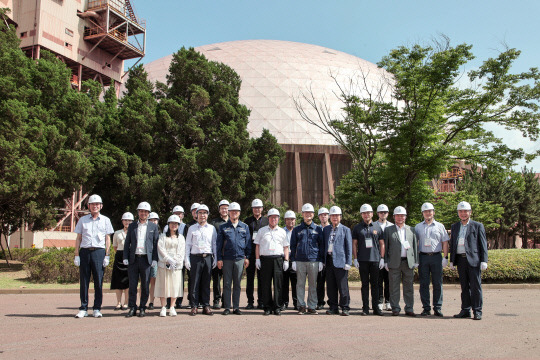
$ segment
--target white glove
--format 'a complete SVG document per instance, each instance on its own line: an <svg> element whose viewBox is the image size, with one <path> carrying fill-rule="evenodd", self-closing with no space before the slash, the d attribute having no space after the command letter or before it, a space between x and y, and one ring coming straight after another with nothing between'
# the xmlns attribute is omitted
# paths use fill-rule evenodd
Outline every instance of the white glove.
<svg viewBox="0 0 540 360"><path fill-rule="evenodd" d="M351 265L347 264L346 264L344 268L344 270L348 271L349 270L351 269Z"/></svg>
<svg viewBox="0 0 540 360"><path fill-rule="evenodd" d="M384 259L381 258L379 264L379 269L381 270L383 269L385 265L384 263Z"/></svg>
<svg viewBox="0 0 540 360"><path fill-rule="evenodd" d="M448 266L448 260L447 258L443 258L442 261L442 266L443 268Z"/></svg>
<svg viewBox="0 0 540 360"><path fill-rule="evenodd" d="M157 261L153 260L155 261L152 261L151 266L153 268L157 267Z"/></svg>
<svg viewBox="0 0 540 360"><path fill-rule="evenodd" d="M319 262L318 270L320 273L323 269L323 263L321 262Z"/></svg>
<svg viewBox="0 0 540 360"><path fill-rule="evenodd" d="M215 269L217 266L217 258L214 258L212 265L212 269Z"/></svg>
<svg viewBox="0 0 540 360"><path fill-rule="evenodd" d="M289 267L289 261L285 260L283 263L283 271L287 271Z"/></svg>
<svg viewBox="0 0 540 360"><path fill-rule="evenodd" d="M256 266L257 270L260 270L261 268L261 263L260 259L256 259Z"/></svg>
<svg viewBox="0 0 540 360"><path fill-rule="evenodd" d="M449 266L451 270L454 270L454 266L452 262L449 262Z"/></svg>
<svg viewBox="0 0 540 360"><path fill-rule="evenodd" d="M487 269L488 265L486 262L481 262L480 267L481 267L481 271L485 271Z"/></svg>
<svg viewBox="0 0 540 360"><path fill-rule="evenodd" d="M297 262L293 261L291 267L292 271L296 271L296 263Z"/></svg>
<svg viewBox="0 0 540 360"><path fill-rule="evenodd" d="M386 270L387 271L389 271L388 264L386 263L385 262L384 267Z"/></svg>
<svg viewBox="0 0 540 360"><path fill-rule="evenodd" d="M110 256L105 256L103 263L103 267L106 268L109 264L110 260Z"/></svg>
<svg viewBox="0 0 540 360"><path fill-rule="evenodd" d="M172 265L174 264L169 264L169 270L176 270L177 268L176 264Z"/></svg>
<svg viewBox="0 0 540 360"><path fill-rule="evenodd" d="M127 266L129 265L129 261L126 259L124 259L123 262L124 265Z"/></svg>
<svg viewBox="0 0 540 360"><path fill-rule="evenodd" d="M80 256L75 256L74 261L74 265L78 267L80 266Z"/></svg>
<svg viewBox="0 0 540 360"><path fill-rule="evenodd" d="M415 269L418 268L419 264L417 263L415 263L414 266Z"/></svg>
<svg viewBox="0 0 540 360"><path fill-rule="evenodd" d="M355 267L358 269L359 267L359 263L357 259L354 259L354 263L353 261Z"/></svg>
<svg viewBox="0 0 540 360"><path fill-rule="evenodd" d="M189 260L190 259L186 258L184 265L187 270L190 270L191 269L191 265Z"/></svg>
<svg viewBox="0 0 540 360"><path fill-rule="evenodd" d="M175 267L176 268L177 263L174 259L170 258L169 259L168 257L167 262L171 267Z"/></svg>

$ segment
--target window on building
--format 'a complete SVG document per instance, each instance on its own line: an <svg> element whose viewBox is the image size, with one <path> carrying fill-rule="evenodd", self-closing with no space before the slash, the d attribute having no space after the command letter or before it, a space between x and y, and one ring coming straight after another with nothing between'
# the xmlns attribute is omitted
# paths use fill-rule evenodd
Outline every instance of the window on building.
<svg viewBox="0 0 540 360"><path fill-rule="evenodd" d="M70 44L66 42L65 43L65 47L71 50L72 48L72 44Z"/></svg>
<svg viewBox="0 0 540 360"><path fill-rule="evenodd" d="M74 35L73 31L67 28L65 28L65 33L68 35L73 37Z"/></svg>
<svg viewBox="0 0 540 360"><path fill-rule="evenodd" d="M20 35L21 40L22 38L26 38L28 35L28 33L26 32L21 32Z"/></svg>

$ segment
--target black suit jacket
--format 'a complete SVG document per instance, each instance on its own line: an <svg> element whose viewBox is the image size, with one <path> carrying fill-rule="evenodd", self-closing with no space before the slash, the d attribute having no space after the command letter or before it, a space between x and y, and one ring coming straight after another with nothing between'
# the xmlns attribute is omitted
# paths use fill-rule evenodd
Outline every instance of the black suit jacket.
<svg viewBox="0 0 540 360"><path fill-rule="evenodd" d="M157 244L159 237L159 230L158 225L148 221L147 234L146 232L145 248L147 255L149 265L154 261L158 261L158 257ZM130 264L135 261L135 253L137 245L137 236L138 222L132 222L128 228L124 246L123 259L128 259Z"/></svg>
<svg viewBox="0 0 540 360"><path fill-rule="evenodd" d="M488 262L488 255L486 233L483 224L472 220L469 220L465 237L465 247L466 255L469 265L475 267L479 266L481 262ZM458 241L461 221L451 225L450 250L451 254L450 261L455 264Z"/></svg>

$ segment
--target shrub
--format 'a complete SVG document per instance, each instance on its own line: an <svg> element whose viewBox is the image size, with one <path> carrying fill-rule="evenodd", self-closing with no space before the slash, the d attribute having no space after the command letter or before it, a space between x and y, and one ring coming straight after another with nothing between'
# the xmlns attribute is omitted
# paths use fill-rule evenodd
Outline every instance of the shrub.
<svg viewBox="0 0 540 360"><path fill-rule="evenodd" d="M26 248L22 249L18 248L12 248L14 249L10 249L12 260L17 261L23 262L27 262L30 258L35 256L41 253L43 249L33 248ZM3 252L0 252L0 259L5 259ZM6 255L9 256L9 254L7 250L6 251Z"/></svg>

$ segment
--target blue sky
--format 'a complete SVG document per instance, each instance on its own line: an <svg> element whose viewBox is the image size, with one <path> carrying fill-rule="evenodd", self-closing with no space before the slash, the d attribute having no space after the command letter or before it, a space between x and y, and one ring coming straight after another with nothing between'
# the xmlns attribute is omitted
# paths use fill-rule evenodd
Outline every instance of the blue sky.
<svg viewBox="0 0 540 360"><path fill-rule="evenodd" d="M522 50L521 58L514 65L513 72L524 71L531 67L537 67L540 57L539 25L540 1L478 1L418 1L414 0L388 1L336 0L332 1L308 0L227 0L174 1L170 0L131 0L137 15L147 21L147 41L146 56L141 62L146 63L170 54L183 47L193 47L226 41L256 39L268 39L294 41L318 45L345 52L376 63L393 48L416 43L426 43L441 34L448 36L453 44L466 43L474 45L473 51L479 61L495 56L506 46ZM540 142L525 143L520 134L510 133L502 129L494 129L510 147L523 147L529 151L540 149ZM536 171L540 171L540 159L532 163ZM473 62L467 69L479 64Z"/></svg>

